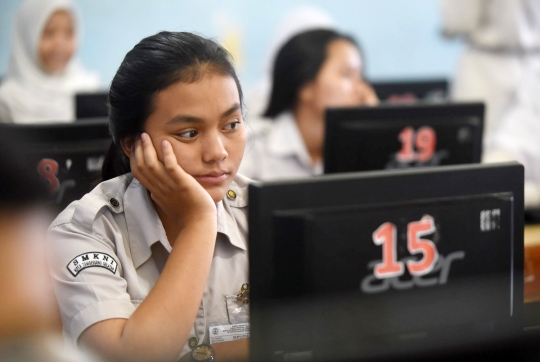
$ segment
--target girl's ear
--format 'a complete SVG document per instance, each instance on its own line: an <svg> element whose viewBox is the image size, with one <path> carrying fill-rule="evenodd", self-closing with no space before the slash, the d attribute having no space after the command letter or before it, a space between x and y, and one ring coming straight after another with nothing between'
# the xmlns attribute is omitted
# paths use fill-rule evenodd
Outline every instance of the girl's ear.
<svg viewBox="0 0 540 362"><path fill-rule="evenodd" d="M127 137L120 140L120 144L123 151L126 155L129 159L130 158L131 150L136 140L134 137Z"/></svg>

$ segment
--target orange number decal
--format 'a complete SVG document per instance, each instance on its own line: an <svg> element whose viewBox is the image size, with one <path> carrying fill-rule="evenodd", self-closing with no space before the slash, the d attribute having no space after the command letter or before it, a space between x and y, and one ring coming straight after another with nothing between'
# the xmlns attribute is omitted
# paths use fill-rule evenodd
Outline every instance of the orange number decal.
<svg viewBox="0 0 540 362"><path fill-rule="evenodd" d="M417 154L417 158L419 162L425 162L431 159L435 151L436 147L436 133L431 127L425 126L419 129L416 135L416 147L418 151Z"/></svg>
<svg viewBox="0 0 540 362"><path fill-rule="evenodd" d="M374 268L374 274L376 278L388 278L402 275L404 272L404 267L403 263L397 261L396 227L393 223L386 222L379 227L372 235L373 240L376 245L383 245L383 258L382 263L376 264Z"/></svg>
<svg viewBox="0 0 540 362"><path fill-rule="evenodd" d="M402 149L398 152L396 156L399 161L410 162L415 159L415 153L413 147L414 131L412 127L406 127L399 133L398 138L402 144Z"/></svg>
<svg viewBox="0 0 540 362"><path fill-rule="evenodd" d="M426 215L419 221L409 223L408 226L407 237L408 249L411 254L423 253L423 258L419 261L408 261L407 264L408 269L411 275L420 276L427 274L432 271L438 259L438 252L436 246L431 240L425 239L421 239L422 236L433 233L435 230L434 219L430 216Z"/></svg>
<svg viewBox="0 0 540 362"><path fill-rule="evenodd" d="M55 160L51 159L42 159L37 166L37 170L40 175L49 182L48 190L51 194L56 192L59 188L60 182L56 176L59 168L58 164Z"/></svg>

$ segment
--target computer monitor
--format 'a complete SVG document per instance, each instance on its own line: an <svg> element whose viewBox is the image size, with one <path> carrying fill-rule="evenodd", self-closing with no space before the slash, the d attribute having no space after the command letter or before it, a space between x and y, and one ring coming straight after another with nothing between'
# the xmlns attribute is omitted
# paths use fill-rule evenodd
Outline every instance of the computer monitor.
<svg viewBox="0 0 540 362"><path fill-rule="evenodd" d="M523 196L524 168L519 163L491 165L465 165L390 171L379 171L326 175L307 179L255 183L249 186L249 215L251 354L253 361L274 360L351 360L398 356L492 341L521 335L523 328Z"/></svg>
<svg viewBox="0 0 540 362"><path fill-rule="evenodd" d="M396 103L436 102L445 101L448 97L448 93L449 83L447 79L441 78L439 79L411 80L388 80L374 81L370 83L374 89L381 102Z"/></svg>
<svg viewBox="0 0 540 362"><path fill-rule="evenodd" d="M93 118L108 117L107 103L108 97L108 92L93 92L91 93L79 93L75 95L76 120L82 119Z"/></svg>
<svg viewBox="0 0 540 362"><path fill-rule="evenodd" d="M94 187L100 179L103 160L111 143L111 139L108 128L107 119L96 119L72 123L20 124L0 124L0 132L17 142L21 156L28 162L27 166L34 168L41 176L49 188L51 205L59 212L73 201L80 198Z"/></svg>
<svg viewBox="0 0 540 362"><path fill-rule="evenodd" d="M324 173L330 173L447 165L476 163L481 161L484 108L483 103L452 103L448 104L384 105L373 107L329 108L326 113L326 126L324 152Z"/></svg>

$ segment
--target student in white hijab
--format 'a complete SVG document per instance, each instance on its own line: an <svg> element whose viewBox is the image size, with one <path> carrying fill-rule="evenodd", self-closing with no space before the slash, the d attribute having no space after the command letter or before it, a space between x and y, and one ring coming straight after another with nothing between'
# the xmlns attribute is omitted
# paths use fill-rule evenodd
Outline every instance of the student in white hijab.
<svg viewBox="0 0 540 362"><path fill-rule="evenodd" d="M74 3L70 0L26 0L21 5L15 17L12 34L12 49L7 74L0 87L0 122L12 123L69 122L75 120L74 93L96 91L101 87L98 76L83 69L74 56L80 32L79 23L79 15Z"/></svg>

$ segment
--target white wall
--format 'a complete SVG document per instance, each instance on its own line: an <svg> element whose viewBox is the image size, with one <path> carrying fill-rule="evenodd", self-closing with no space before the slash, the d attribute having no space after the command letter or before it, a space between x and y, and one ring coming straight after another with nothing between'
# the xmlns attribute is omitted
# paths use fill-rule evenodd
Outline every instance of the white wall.
<svg viewBox="0 0 540 362"><path fill-rule="evenodd" d="M314 0L309 2L296 0L153 0L75 0L80 7L83 17L83 38L79 53L82 63L88 68L98 71L106 84L110 82L125 53L142 38L162 30L179 30L192 31L215 38L231 40L237 44L236 53L241 81L247 89L258 80L262 71L264 59L273 40L277 25L286 12L300 5L310 4L325 10L339 25L340 30L350 33L358 39L365 50L367 60L367 74L371 79L406 78L451 77L462 45L456 42L445 41L439 34L438 0ZM0 0L0 75L6 72L10 45L10 32L14 14L21 0Z"/></svg>

